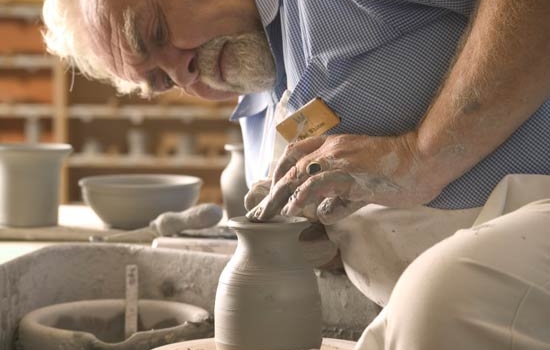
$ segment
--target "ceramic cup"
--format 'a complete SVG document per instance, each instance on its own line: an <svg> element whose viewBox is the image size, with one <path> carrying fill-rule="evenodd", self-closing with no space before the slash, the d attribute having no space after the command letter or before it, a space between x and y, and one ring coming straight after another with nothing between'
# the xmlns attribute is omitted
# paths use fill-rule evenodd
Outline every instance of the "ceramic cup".
<svg viewBox="0 0 550 350"><path fill-rule="evenodd" d="M0 144L0 225L15 227L29 227L52 226L57 224L58 216L60 177L61 167L64 160L73 149L69 144Z"/></svg>

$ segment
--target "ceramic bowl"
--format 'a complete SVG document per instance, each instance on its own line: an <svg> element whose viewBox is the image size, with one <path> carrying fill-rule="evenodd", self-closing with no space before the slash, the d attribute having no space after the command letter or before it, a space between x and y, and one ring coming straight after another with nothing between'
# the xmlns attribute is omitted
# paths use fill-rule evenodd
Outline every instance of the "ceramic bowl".
<svg viewBox="0 0 550 350"><path fill-rule="evenodd" d="M147 226L159 215L167 211L178 212L187 209L197 202L203 181L197 177L182 175L144 174L93 176L82 178L79 182L84 200L107 225L113 228L124 229L135 229Z"/></svg>

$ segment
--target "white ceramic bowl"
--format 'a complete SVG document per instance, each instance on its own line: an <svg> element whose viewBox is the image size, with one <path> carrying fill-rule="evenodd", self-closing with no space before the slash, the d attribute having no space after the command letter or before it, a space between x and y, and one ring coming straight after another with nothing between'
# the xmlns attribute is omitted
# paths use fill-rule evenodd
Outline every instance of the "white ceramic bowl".
<svg viewBox="0 0 550 350"><path fill-rule="evenodd" d="M159 215L165 212L172 211L178 212L189 208L197 202L203 181L197 177L182 175L144 174L129 174L121 175L93 176L82 178L79 182L84 200L106 224L113 228L126 229L135 229L148 226L150 221L154 220Z"/></svg>

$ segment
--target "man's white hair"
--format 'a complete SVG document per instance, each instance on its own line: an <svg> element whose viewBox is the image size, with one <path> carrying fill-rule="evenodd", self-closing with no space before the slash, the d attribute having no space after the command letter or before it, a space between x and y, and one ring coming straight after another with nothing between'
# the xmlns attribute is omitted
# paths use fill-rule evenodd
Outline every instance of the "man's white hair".
<svg viewBox="0 0 550 350"><path fill-rule="evenodd" d="M105 64L94 51L90 41L89 35L82 23L84 17L79 0L45 0L43 6L43 20L45 27L42 33L46 46L48 52L58 56L71 66L77 67L86 77L108 82L115 86L120 93L128 93L139 91L146 95L148 94L146 84L140 84L119 78L108 69Z"/></svg>

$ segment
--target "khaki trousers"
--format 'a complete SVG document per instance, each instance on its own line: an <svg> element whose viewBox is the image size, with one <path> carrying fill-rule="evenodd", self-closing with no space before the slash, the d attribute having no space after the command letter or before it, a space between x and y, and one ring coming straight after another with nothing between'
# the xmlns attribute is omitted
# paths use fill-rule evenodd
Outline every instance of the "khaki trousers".
<svg viewBox="0 0 550 350"><path fill-rule="evenodd" d="M392 209L376 206L367 206L348 218L326 229L329 236L340 248L346 272L354 284L367 296L385 307L375 320L366 328L355 349L368 350L492 350L516 349L529 350L550 350L550 176L534 175L509 175L497 186L483 208L454 211L440 210L422 207L411 210Z"/></svg>

